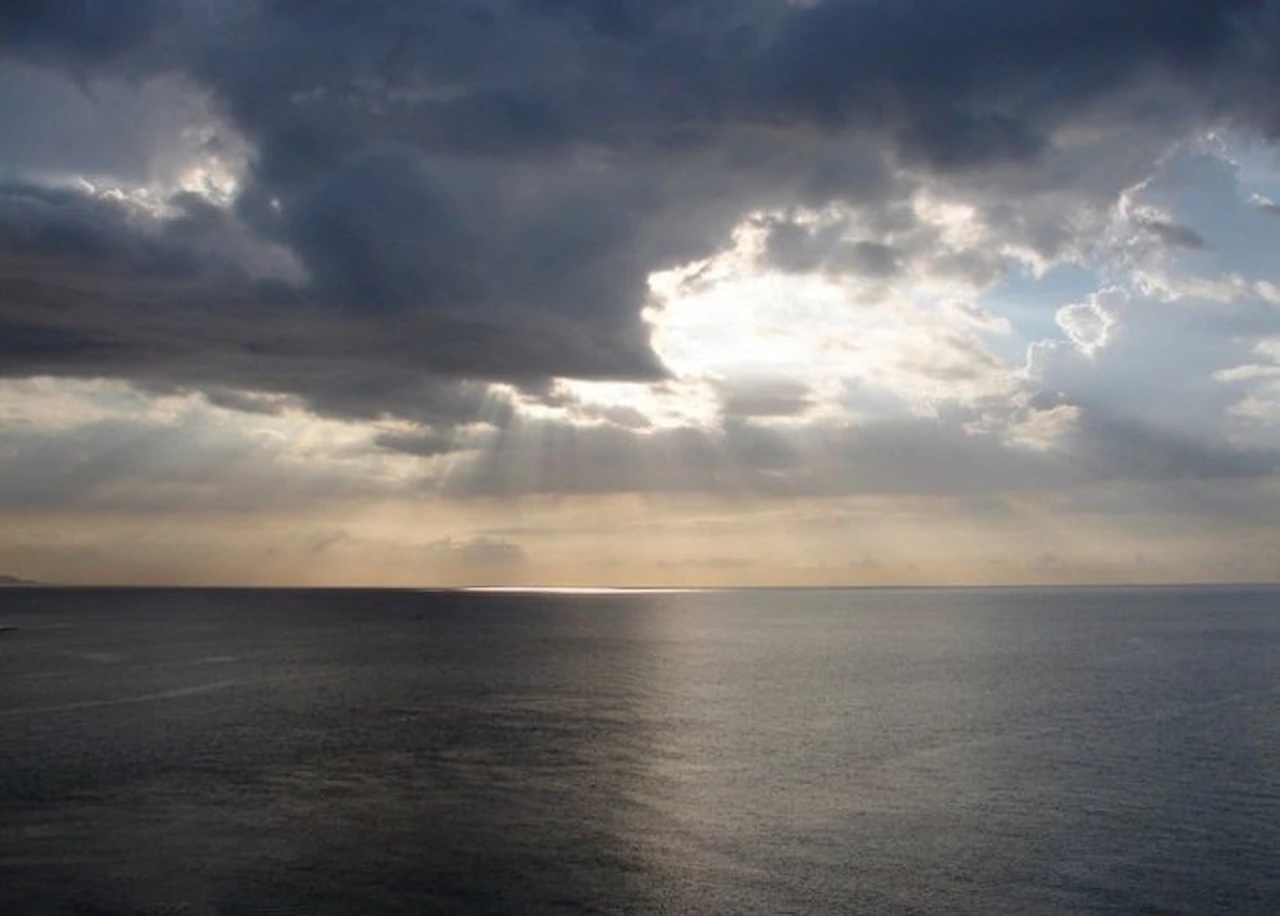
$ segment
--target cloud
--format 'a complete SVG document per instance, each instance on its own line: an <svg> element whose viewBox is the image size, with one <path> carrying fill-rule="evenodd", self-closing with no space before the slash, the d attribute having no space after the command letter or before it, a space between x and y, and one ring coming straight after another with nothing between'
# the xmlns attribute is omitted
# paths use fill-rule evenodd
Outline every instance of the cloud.
<svg viewBox="0 0 1280 916"><path fill-rule="evenodd" d="M751 501L887 496L951 499L1162 480L1183 488L1264 486L1275 476L1277 303L1274 142L1280 135L1280 5L1272 0L881 2L506 0L440 3L104 0L94 3L7 3L0 19L0 376L13 386L34 378L60 393L0 437L0 502L27 512L212 512L217 504L295 511L344 499L516 500L625 494L719 495ZM457 541L441 552L462 563L501 563L519 544ZM101 380L124 382L131 394L84 395Z"/></svg>
<svg viewBox="0 0 1280 916"><path fill-rule="evenodd" d="M1150 233L1168 246L1199 250L1207 249L1209 245L1203 236L1190 227L1166 220L1148 216L1140 216L1135 219L1135 223L1143 230Z"/></svg>
<svg viewBox="0 0 1280 916"><path fill-rule="evenodd" d="M427 545L426 553L434 559L468 566L503 568L520 567L528 561L525 552L516 542L486 537L477 537L464 541L457 541L452 538L446 538Z"/></svg>
<svg viewBox="0 0 1280 916"><path fill-rule="evenodd" d="M1280 448L1258 448L1234 446L1223 443L1208 443L1177 430L1170 430L1129 418L1119 419L1097 409L1085 412L1072 442L1073 460L1085 466L1091 478L1119 477L1145 481L1174 480L1187 478L1202 479L1242 478L1258 480L1267 478L1280 471Z"/></svg>
<svg viewBox="0 0 1280 916"><path fill-rule="evenodd" d="M432 457L448 454L457 449L458 445L454 437L429 430L385 432L378 435L374 440L376 445L380 448L395 452L405 453L425 457Z"/></svg>
<svg viewBox="0 0 1280 916"><path fill-rule="evenodd" d="M1251 0L1209 4L1188 0L1158 7L1138 4L1121 6L1093 0L1061 0L1030 6L1010 0L990 0L964 9L945 2L867 4L855 2L822 2L788 17L762 79L774 88L776 103L837 127L859 122L905 131L907 150L936 166L958 168L1033 157L1043 144L1051 122L1124 85L1144 69L1156 66L1172 79L1208 73L1233 62L1233 52L1244 43L1265 4Z"/></svg>
<svg viewBox="0 0 1280 916"><path fill-rule="evenodd" d="M1108 343L1117 324L1117 319L1114 313L1108 310L1104 304L1095 297L1085 302L1067 305L1058 310L1055 317L1057 322L1072 343L1086 356L1091 356Z"/></svg>
<svg viewBox="0 0 1280 916"><path fill-rule="evenodd" d="M388 498L406 488L395 467L373 467L357 458L369 448L369 432L354 425L318 420L296 410L247 414L213 407L189 395L149 397L117 388L66 390L65 384L38 388L10 383L0 387L0 505L7 512L65 515L269 513L313 509L355 499Z"/></svg>
<svg viewBox="0 0 1280 916"><path fill-rule="evenodd" d="M770 202L880 200L893 182L884 166L833 171L835 161L874 163L881 154L938 175L1030 166L1058 155L1055 137L1103 98L1122 98L1154 66L1171 101L1188 95L1189 80L1260 78L1270 61L1237 53L1253 28L1269 25L1258 2L1180 3L1176 11L1090 2L1022 4L991 0L961 15L952 5L719 3L698 11L681 4L496 3L488 7L372 3L355 18L344 4L328 0L298 7L255 1L226 12L193 3L91 4L53 12L24 3L7 13L5 48L28 66L86 75L118 95L117 73L131 70L143 96L161 83L209 108L250 152L227 213L197 213L193 203L175 218L126 212L80 192L8 189L7 222L37 227L23 239L7 235L5 281L35 293L7 303L11 372L93 373L297 394L320 410L366 415L371 408L345 405L307 365L322 360L390 412L406 414L417 390L462 378L534 384L548 377L654 379L664 374L641 317L650 272L710 254L743 215ZM884 236L841 241L824 229L808 241L781 223L770 238L771 259L792 270L810 269L820 257L843 270L883 279L896 275L908 258ZM139 173L145 152L90 151L58 166L71 174ZM54 281L70 272L106 293L108 321L92 319L80 289ZM279 252L276 272L245 263L246 238ZM1157 221L1146 228L1169 242L1195 243L1187 232ZM55 322L31 300L57 298L65 313ZM249 368L233 355L251 347L260 351ZM1044 248L1028 224L1026 243ZM342 359L354 342L362 358Z"/></svg>
<svg viewBox="0 0 1280 916"><path fill-rule="evenodd" d="M36 61L56 60L61 63L99 64L137 48L148 40L162 15L162 3L158 0L101 0L89 3L47 4L34 0L17 0L0 10L0 50Z"/></svg>
<svg viewBox="0 0 1280 916"><path fill-rule="evenodd" d="M784 378L768 378L719 383L720 406L725 415L743 417L791 417L804 413L813 403L811 392L803 382Z"/></svg>

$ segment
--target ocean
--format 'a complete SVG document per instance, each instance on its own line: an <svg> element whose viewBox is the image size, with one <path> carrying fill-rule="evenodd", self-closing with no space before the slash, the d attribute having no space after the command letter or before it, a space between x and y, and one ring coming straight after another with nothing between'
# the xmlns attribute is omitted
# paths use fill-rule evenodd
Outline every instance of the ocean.
<svg viewBox="0 0 1280 916"><path fill-rule="evenodd" d="M1280 914L1280 589L1248 588L770 590L672 593L561 594L328 590L3 589L0 603L0 914L575 914Z"/></svg>

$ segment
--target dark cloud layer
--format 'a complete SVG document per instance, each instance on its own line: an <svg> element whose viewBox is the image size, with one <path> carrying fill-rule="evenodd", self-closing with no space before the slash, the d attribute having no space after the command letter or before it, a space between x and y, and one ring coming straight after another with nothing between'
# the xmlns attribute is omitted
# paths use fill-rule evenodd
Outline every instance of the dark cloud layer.
<svg viewBox="0 0 1280 916"><path fill-rule="evenodd" d="M36 60L47 59L67 66L97 64L119 55L146 41L162 12L162 0L67 0L53 4L40 0L9 0L0 9L0 48L7 53Z"/></svg>
<svg viewBox="0 0 1280 916"><path fill-rule="evenodd" d="M846 200L887 217L896 166L956 182L1008 179L1010 199L989 200L986 215L1038 251L1067 244L1060 226L1015 196L1085 179L1083 171L1035 168L1055 156L1061 129L1123 112L1143 136L1224 119L1268 133L1278 124L1272 91L1280 42L1275 5L1261 0L984 0L976 3L838 0L795 6L772 0L643 3L596 0L501 0L429 3L257 0L229 3L84 1L60 4L20 2L0 6L0 53L91 86L95 80L170 78L203 95L248 148L248 170L226 209L180 195L160 213L79 189L53 189L17 174L0 187L0 373L121 377L147 384L295 394L320 412L358 417L389 414L448 426L486 408L467 381L506 381L534 392L549 376L654 380L664 374L641 317L648 273L716 251L735 222L753 210ZM901 269L902 253L881 238L840 246L780 223L771 235L770 254L779 266L802 271L819 265L885 279ZM1203 241L1177 225L1152 222L1146 228L1168 244L1196 247ZM93 149L85 149L82 172L99 173ZM1140 85L1144 103L1124 107ZM269 246L277 261L254 261ZM428 436L407 450L431 450Z"/></svg>

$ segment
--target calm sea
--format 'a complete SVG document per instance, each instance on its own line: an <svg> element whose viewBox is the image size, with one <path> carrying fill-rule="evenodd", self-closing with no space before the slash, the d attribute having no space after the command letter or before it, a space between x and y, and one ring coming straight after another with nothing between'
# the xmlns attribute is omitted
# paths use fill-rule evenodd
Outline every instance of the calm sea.
<svg viewBox="0 0 1280 916"><path fill-rule="evenodd" d="M771 591L588 595L229 590L3 590L1 598L0 667L0 911L6 914L847 913L888 914L1280 914L1280 590L1232 589Z"/></svg>

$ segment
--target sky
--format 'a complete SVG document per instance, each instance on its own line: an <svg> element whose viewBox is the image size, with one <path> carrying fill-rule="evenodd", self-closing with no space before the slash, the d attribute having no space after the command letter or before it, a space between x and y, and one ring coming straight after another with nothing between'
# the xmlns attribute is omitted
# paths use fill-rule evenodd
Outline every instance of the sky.
<svg viewBox="0 0 1280 916"><path fill-rule="evenodd" d="M53 582L281 585L879 585L1276 581L1280 561L1280 0L356 0L16 0L0 11L0 573Z"/></svg>

